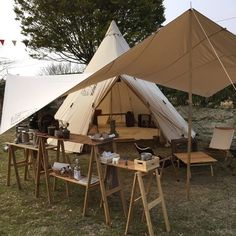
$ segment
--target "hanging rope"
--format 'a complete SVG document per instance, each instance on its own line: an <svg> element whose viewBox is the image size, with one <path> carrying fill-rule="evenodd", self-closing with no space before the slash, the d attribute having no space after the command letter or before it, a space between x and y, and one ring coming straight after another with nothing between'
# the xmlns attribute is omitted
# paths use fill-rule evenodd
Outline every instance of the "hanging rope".
<svg viewBox="0 0 236 236"><path fill-rule="evenodd" d="M218 22L227 21L236 19L236 16L233 16L233 17L222 19L215 22Z"/></svg>
<svg viewBox="0 0 236 236"><path fill-rule="evenodd" d="M195 11L193 11L195 17L199 25L203 32L211 47L214 53L223 69L226 75L234 89L236 92L236 88L232 80L225 67L214 47L207 35L197 16L195 13Z"/></svg>

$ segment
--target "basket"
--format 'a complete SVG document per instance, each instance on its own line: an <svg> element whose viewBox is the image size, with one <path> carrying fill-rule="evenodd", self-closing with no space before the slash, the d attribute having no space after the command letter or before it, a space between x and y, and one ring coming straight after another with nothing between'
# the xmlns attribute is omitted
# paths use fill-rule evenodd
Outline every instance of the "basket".
<svg viewBox="0 0 236 236"><path fill-rule="evenodd" d="M57 175L65 177L71 177L73 176L73 172L71 168L70 169L70 164L66 163L54 162L53 166L52 167L53 172Z"/></svg>
<svg viewBox="0 0 236 236"><path fill-rule="evenodd" d="M140 159L134 159L134 166L135 170L145 172L147 172L160 166L159 163L159 157L157 156L152 156L152 159L150 160L144 161Z"/></svg>
<svg viewBox="0 0 236 236"><path fill-rule="evenodd" d="M62 173L61 170L57 170L53 169L53 171L56 175L64 177L68 177L72 179L73 179L73 172L71 171L69 171Z"/></svg>

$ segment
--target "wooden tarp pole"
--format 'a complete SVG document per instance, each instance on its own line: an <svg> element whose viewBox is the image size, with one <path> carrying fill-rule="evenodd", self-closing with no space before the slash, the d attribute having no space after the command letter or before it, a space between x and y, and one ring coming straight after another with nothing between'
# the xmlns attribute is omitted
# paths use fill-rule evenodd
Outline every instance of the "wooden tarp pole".
<svg viewBox="0 0 236 236"><path fill-rule="evenodd" d="M192 140L191 141L192 122L192 12L192 8L190 9L189 20L189 38L188 42L189 58L189 88L188 99L189 105L188 124L188 150L187 169L187 180L186 182L187 196L188 201L190 198L190 184L191 172L190 168L191 158L191 146Z"/></svg>

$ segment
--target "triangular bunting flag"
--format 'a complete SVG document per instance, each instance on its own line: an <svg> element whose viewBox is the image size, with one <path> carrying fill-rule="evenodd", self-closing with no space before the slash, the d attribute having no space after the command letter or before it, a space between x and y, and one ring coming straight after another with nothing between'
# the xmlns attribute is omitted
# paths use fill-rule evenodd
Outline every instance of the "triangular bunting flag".
<svg viewBox="0 0 236 236"><path fill-rule="evenodd" d="M13 45L16 46L16 42L18 42L16 40L12 40Z"/></svg>
<svg viewBox="0 0 236 236"><path fill-rule="evenodd" d="M1 39L0 38L0 42L3 46L5 41L6 40Z"/></svg>
<svg viewBox="0 0 236 236"><path fill-rule="evenodd" d="M30 41L26 40L21 41L24 43L27 48L29 42Z"/></svg>

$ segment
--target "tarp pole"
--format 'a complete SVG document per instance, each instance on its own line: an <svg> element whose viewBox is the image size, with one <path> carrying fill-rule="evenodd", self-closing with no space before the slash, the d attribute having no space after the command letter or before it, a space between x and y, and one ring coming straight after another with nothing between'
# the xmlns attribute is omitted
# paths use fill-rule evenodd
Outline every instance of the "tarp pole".
<svg viewBox="0 0 236 236"><path fill-rule="evenodd" d="M191 172L190 168L191 158L191 144L192 140L191 139L192 121L192 11L193 11L191 7L189 17L190 17L189 22L189 38L188 42L189 58L189 86L188 101L189 105L188 124L188 150L187 169L187 179L186 184L187 194L187 198L189 201L190 197L190 184Z"/></svg>

